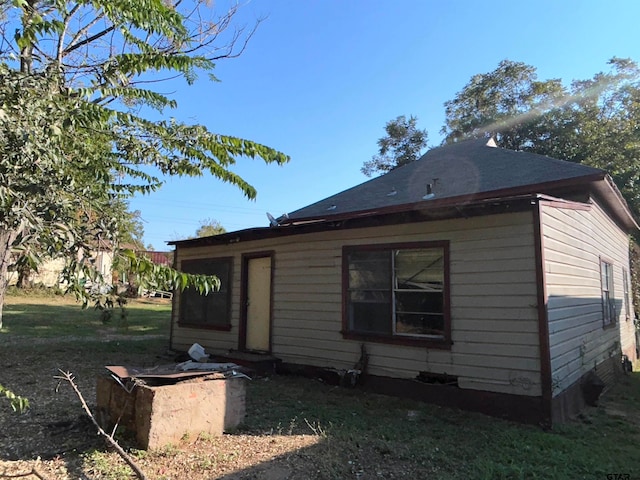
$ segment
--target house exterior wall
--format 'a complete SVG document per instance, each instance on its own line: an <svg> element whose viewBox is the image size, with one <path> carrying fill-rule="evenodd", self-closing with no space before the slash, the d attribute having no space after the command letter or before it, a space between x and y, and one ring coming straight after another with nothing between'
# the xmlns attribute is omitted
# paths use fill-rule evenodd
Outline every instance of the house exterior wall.
<svg viewBox="0 0 640 480"><path fill-rule="evenodd" d="M342 250L343 246L449 240L450 251L451 350L368 342L364 342L369 356L368 373L380 376L412 379L421 371L457 376L460 388L530 396L540 396L540 365L533 215L531 211L369 228L340 230L213 246L177 247L178 268L183 261L201 258L233 257L232 283L231 330L227 332L181 327L178 323L179 297L174 305L172 347L185 350L196 341L215 354L238 348L242 254L273 251L273 294L272 353L285 362L322 367L352 368L359 358L361 342L342 338Z"/></svg>
<svg viewBox="0 0 640 480"><path fill-rule="evenodd" d="M542 203L541 209L546 287L548 299L547 310L548 314L553 395L555 397L577 382L592 369L607 382L612 380L612 365L619 364L621 352L627 354L631 360L635 360L635 342L633 305L629 304L629 319L625 312L625 303L631 299L624 299L623 272L629 276L629 239L625 232L613 222L594 198L590 209L576 209ZM600 264L601 258L613 265L613 278L616 313L615 324L604 327Z"/></svg>
<svg viewBox="0 0 640 480"><path fill-rule="evenodd" d="M29 276L29 280L36 285L42 285L46 287L56 287L61 286L60 276L65 264L65 260L59 258L45 261L39 268L38 273L32 272ZM8 281L9 285L17 285L19 275L17 271L10 271L8 274Z"/></svg>
<svg viewBox="0 0 640 480"><path fill-rule="evenodd" d="M35 285L41 285L47 287L63 287L66 283L60 278L66 263L66 258L47 259L40 265L37 272L31 272L29 276L29 281ZM91 254L95 267L104 277L104 284L108 285L112 284L113 251L100 250ZM17 271L11 271L7 273L9 285L17 285L19 275Z"/></svg>
<svg viewBox="0 0 640 480"><path fill-rule="evenodd" d="M101 250L92 254L92 256L95 260L95 266L98 271L102 274L103 278L103 283L106 285L111 285L113 277L112 275L113 265L113 259L114 255L112 251Z"/></svg>

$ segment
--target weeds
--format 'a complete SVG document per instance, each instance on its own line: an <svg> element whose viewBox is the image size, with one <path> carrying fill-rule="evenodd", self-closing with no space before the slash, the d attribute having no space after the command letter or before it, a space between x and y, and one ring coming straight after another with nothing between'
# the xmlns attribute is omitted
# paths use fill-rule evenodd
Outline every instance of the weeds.
<svg viewBox="0 0 640 480"><path fill-rule="evenodd" d="M0 396L4 396L8 400L11 407L14 412L22 414L29 408L29 401L27 398L17 395L10 390L6 388L0 384Z"/></svg>
<svg viewBox="0 0 640 480"><path fill-rule="evenodd" d="M326 431L321 425L319 421L313 422L315 423L310 423L305 417L304 420L306 424L313 433L315 435L322 438L327 438L327 434Z"/></svg>
<svg viewBox="0 0 640 480"><path fill-rule="evenodd" d="M100 478L103 478L107 480L120 480L124 478L129 478L131 474L129 467L119 462L114 462L112 456L108 453L95 450L84 456L87 465L89 465L89 472Z"/></svg>

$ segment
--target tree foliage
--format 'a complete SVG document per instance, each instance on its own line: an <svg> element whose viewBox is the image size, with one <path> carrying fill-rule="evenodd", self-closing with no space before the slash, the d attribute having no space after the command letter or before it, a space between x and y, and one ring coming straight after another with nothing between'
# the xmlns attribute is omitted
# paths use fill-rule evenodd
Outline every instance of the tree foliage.
<svg viewBox="0 0 640 480"><path fill-rule="evenodd" d="M88 253L106 241L115 251L123 236L123 224L133 219L123 214L122 202L136 193L150 193L160 187L166 175L197 176L207 174L239 187L248 198L255 198L256 190L231 170L238 157L259 158L268 163L283 164L289 157L269 147L243 139L210 132L204 125L188 125L171 118L153 120L144 115L151 108L161 111L175 107L177 102L151 88L161 79L180 76L192 84L199 73L211 73L215 61L240 54L252 32L230 31L226 41L223 34L230 28L235 8L216 18L206 0L167 2L160 0L100 0L75 2L26 0L0 2L0 308L6 291L6 273L12 251L30 259L35 267L41 258L63 256L69 261L64 273L71 289L86 297L80 281L101 282L100 273L93 270ZM203 290L208 290L201 278L178 276L170 278L199 282ZM132 261L132 267L146 265Z"/></svg>
<svg viewBox="0 0 640 480"><path fill-rule="evenodd" d="M495 136L505 148L519 150L528 139L529 134L539 120L543 113L553 106L555 101L564 96L565 92L560 80L538 81L535 68L523 63L503 60L495 70L489 73L474 75L461 92L453 99L445 103L446 124L441 133L446 134L446 142L454 142L464 138L488 136Z"/></svg>
<svg viewBox="0 0 640 480"><path fill-rule="evenodd" d="M204 237L216 235L221 234L226 232L226 230L219 221L209 218L201 221L199 228L195 231L196 237Z"/></svg>
<svg viewBox="0 0 640 480"><path fill-rule="evenodd" d="M604 169L609 172L635 214L640 214L640 70L636 62L628 59L613 58L609 61L610 71L597 73L590 79L574 81L566 86L560 79L538 80L536 68L522 63L503 60L493 72L473 76L467 85L451 100L445 103L446 121L442 131L448 144L464 139L494 136L500 146L515 150L528 151Z"/></svg>
<svg viewBox="0 0 640 480"><path fill-rule="evenodd" d="M378 154L373 156L371 160L365 162L361 169L362 173L369 177L377 172L386 173L395 168L409 163L418 159L427 145L428 134L426 130L421 130L417 128L417 118L411 115L408 119L404 116L398 116L397 118L386 123L385 127L386 135L378 140L377 144L379 148Z"/></svg>
<svg viewBox="0 0 640 480"><path fill-rule="evenodd" d="M131 211L129 207L129 202L122 200L113 203L113 216L120 219L118 223L117 237L120 244L135 250L145 250L144 241L144 227L140 210Z"/></svg>

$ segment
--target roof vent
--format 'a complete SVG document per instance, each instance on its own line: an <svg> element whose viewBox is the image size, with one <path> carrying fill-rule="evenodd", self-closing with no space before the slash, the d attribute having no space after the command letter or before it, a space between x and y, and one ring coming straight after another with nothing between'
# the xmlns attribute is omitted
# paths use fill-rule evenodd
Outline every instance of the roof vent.
<svg viewBox="0 0 640 480"><path fill-rule="evenodd" d="M422 196L423 200L427 200L432 198L436 195L433 192L433 186L430 182L428 185L427 183L427 191L426 195Z"/></svg>
<svg viewBox="0 0 640 480"><path fill-rule="evenodd" d="M394 196L397 194L397 189L396 191L395 187L392 187L392 190L388 193L385 195L389 197Z"/></svg>
<svg viewBox="0 0 640 480"><path fill-rule="evenodd" d="M335 204L331 205L331 206L327 208L327 211L331 211L336 209L337 208Z"/></svg>

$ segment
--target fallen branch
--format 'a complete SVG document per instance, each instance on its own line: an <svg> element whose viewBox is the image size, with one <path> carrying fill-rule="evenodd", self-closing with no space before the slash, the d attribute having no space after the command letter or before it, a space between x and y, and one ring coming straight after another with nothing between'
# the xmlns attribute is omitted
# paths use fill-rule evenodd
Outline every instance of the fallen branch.
<svg viewBox="0 0 640 480"><path fill-rule="evenodd" d="M42 475L37 469L33 468L32 469L32 470L28 472L22 473L4 474L0 474L0 478L7 478L5 479L14 478L21 478L33 476L37 477L39 479L43 480L47 480L47 478Z"/></svg>
<svg viewBox="0 0 640 480"><path fill-rule="evenodd" d="M99 435L101 435L111 447L113 447L120 456L129 466L140 480L147 480L145 473L140 468L130 455L128 455L111 435L105 432L96 420L89 408L74 380L73 373L60 370L61 376L57 376L53 378L66 381L70 384L80 401L83 408L97 429Z"/></svg>
<svg viewBox="0 0 640 480"><path fill-rule="evenodd" d="M32 467L31 471L23 473L17 473L7 474L5 470L5 472L0 473L0 478L23 478L27 477L34 476L41 480L47 480L49 479L36 468L40 463L41 460L39 456L36 460L36 464Z"/></svg>

